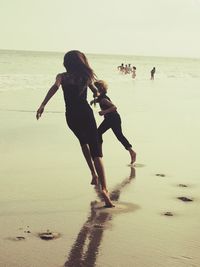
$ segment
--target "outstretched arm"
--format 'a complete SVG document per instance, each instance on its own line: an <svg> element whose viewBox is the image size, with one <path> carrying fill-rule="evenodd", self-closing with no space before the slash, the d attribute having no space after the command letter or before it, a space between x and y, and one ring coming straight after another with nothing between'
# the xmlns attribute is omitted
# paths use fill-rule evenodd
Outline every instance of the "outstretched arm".
<svg viewBox="0 0 200 267"><path fill-rule="evenodd" d="M37 120L40 118L44 110L45 105L46 105L51 98L57 91L61 83L61 74L58 74L56 78L56 81L55 82L49 90L46 95L38 110L37 111L36 116Z"/></svg>

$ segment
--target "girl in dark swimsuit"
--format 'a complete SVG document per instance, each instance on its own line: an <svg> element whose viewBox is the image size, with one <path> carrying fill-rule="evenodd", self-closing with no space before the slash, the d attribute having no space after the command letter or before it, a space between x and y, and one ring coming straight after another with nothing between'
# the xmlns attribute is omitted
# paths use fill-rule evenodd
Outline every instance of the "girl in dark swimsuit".
<svg viewBox="0 0 200 267"><path fill-rule="evenodd" d="M66 72L57 75L56 80L52 87L49 90L45 98L37 111L36 118L39 119L43 112L45 106L61 85L63 90L64 97L66 108L66 120L69 127L78 139L80 143L82 150L84 156L90 169L92 176L91 184L97 185L99 179L102 189L102 195L104 199L106 207L114 207L109 197L106 185L106 180L104 168L102 160L102 156L98 140L98 136L96 122L92 110L87 101L87 88L89 87L96 96L97 92L93 84L95 79L95 75L88 63L86 56L79 51L73 50L65 54L64 59L64 67L66 68Z"/></svg>
<svg viewBox="0 0 200 267"><path fill-rule="evenodd" d="M107 91L107 85L104 81L100 80L95 82L94 83L95 87L98 89L99 95L98 97L91 101L91 104L98 102L100 106L101 110L98 115L104 116L104 120L103 121L98 128L98 131L99 141L102 145L103 141L102 135L109 129L112 129L113 132L117 138L119 140L126 150L128 150L131 158L131 162L130 165L134 163L136 159L136 154L132 148L132 146L128 141L124 135L123 136L121 125L121 118L119 114L115 105L111 102L110 98L106 95Z"/></svg>

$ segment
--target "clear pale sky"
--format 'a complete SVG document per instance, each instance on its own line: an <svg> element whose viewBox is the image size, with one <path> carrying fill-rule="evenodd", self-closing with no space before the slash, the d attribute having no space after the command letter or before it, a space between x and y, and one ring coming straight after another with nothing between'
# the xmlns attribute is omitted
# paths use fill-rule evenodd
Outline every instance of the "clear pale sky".
<svg viewBox="0 0 200 267"><path fill-rule="evenodd" d="M139 55L190 57L200 58L200 0L91 0L0 0L0 49L32 50L51 51L59 51L64 52L73 49L78 49L86 53L124 54Z"/></svg>

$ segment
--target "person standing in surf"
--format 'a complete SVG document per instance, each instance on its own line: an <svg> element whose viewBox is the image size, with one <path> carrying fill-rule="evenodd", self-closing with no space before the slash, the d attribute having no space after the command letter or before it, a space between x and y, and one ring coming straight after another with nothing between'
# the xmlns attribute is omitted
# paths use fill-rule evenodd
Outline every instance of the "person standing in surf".
<svg viewBox="0 0 200 267"><path fill-rule="evenodd" d="M135 79L136 75L136 67L134 65L132 68L132 78Z"/></svg>
<svg viewBox="0 0 200 267"><path fill-rule="evenodd" d="M92 176L91 184L97 185L99 179L101 186L103 198L105 202L105 207L114 207L114 206L110 199L106 184L106 179L103 162L102 161L102 155L98 141L98 135L96 123L93 112L87 101L87 88L89 87L92 91L94 95L97 95L97 91L93 85L93 83L96 79L95 73L91 68L85 55L81 52L77 50L72 50L65 54L63 63L66 70L66 72L58 74L55 82L49 90L39 108L37 111L36 118L39 119L44 111L45 106L57 91L61 85L63 92L66 109L66 121L69 127L78 139L84 156L91 172Z"/></svg>
<svg viewBox="0 0 200 267"><path fill-rule="evenodd" d="M90 102L91 106L94 103L99 103L101 110L99 113L100 116L104 116L104 120L103 121L98 128L98 131L99 141L102 145L103 141L103 135L107 130L112 129L112 130L116 137L119 141L129 153L131 158L131 160L130 164L133 164L136 160L136 154L134 150L133 151L132 146L123 134L122 131L121 123L121 119L120 115L117 111L117 107L111 102L110 98L106 95L108 87L106 83L102 80L99 80L94 82L95 87L98 89L99 95L99 96Z"/></svg>
<svg viewBox="0 0 200 267"><path fill-rule="evenodd" d="M156 70L154 66L153 68L150 73L151 73L151 80L154 80L154 77Z"/></svg>

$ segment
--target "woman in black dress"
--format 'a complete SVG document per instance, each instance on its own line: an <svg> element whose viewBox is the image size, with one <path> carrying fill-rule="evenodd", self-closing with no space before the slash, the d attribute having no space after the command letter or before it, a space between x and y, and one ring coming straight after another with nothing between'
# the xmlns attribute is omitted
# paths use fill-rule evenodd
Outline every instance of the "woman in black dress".
<svg viewBox="0 0 200 267"><path fill-rule="evenodd" d="M64 67L66 68L66 72L57 75L55 82L49 90L45 98L37 111L36 118L39 119L43 112L45 106L61 85L63 90L64 97L66 108L66 120L69 127L78 139L80 143L82 150L84 156L90 169L92 176L91 184L95 185L100 181L102 189L102 195L104 199L106 207L114 207L109 197L106 185L106 180L104 168L102 160L102 156L98 140L98 136L96 122L92 110L87 101L87 88L90 88L95 96L97 92L93 84L95 80L95 75L88 63L86 56L81 51L73 50L65 54L64 59Z"/></svg>

